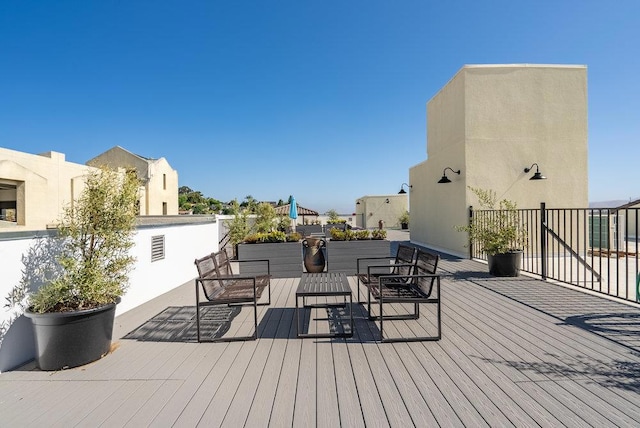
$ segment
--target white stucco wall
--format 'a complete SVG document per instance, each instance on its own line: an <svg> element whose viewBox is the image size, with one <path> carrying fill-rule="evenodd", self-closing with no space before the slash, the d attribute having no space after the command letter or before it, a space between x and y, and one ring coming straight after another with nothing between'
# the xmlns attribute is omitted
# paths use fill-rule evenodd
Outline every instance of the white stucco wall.
<svg viewBox="0 0 640 428"><path fill-rule="evenodd" d="M514 200L520 208L536 208L544 201L548 207L565 208L586 207L588 202L587 127L587 85L586 66L525 65L464 66L427 104L427 159L410 169L410 204L412 208L411 241L459 255L467 255L466 237L454 230L454 226L467 223L469 205L478 205L468 186L495 190L499 198ZM523 172L535 162L548 180L529 181L534 172ZM445 167L462 170L460 175L446 173L453 183L437 184Z"/></svg>
<svg viewBox="0 0 640 428"><path fill-rule="evenodd" d="M191 224L139 227L134 238L135 244L130 253L137 259L129 278L130 287L117 308L116 315L121 314L188 281L196 276L194 260L212 252L218 251L218 223L213 221ZM46 235L45 230L20 238L16 237L8 238L11 234L0 234L0 270L2 277L0 284L0 295L3 301L13 287L19 283L24 267L23 258L37 242L36 234L41 237ZM35 350L30 320L22 316L13 322L7 334L0 338L0 372L8 370L34 358ZM165 235L165 258L151 263L151 236ZM8 322L16 314L1 306L0 311L0 322Z"/></svg>

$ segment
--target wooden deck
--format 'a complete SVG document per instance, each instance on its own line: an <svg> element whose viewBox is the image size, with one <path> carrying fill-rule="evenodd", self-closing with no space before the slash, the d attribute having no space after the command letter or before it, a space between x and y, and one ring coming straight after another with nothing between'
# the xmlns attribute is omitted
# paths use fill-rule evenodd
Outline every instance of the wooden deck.
<svg viewBox="0 0 640 428"><path fill-rule="evenodd" d="M191 282L117 318L113 353L85 367L49 373L36 370L33 364L0 375L0 427L132 426L280 427L487 426L572 426L579 427L640 426L640 309L526 277L499 280L485 274L486 266L469 260L447 259L441 261L443 296L443 340L436 342L381 344L376 341L379 333L375 323L365 320L363 306L355 305L355 337L346 339L296 339L294 321L295 291L299 278L274 279L271 307L259 307L259 340L225 343L144 342L120 338L168 306L193 305L193 286ZM425 305L420 320L385 322L390 334L416 335L433 330L433 311ZM319 332L328 329L338 312L314 308L306 328ZM251 327L252 312L246 308L235 318L228 334L240 334Z"/></svg>

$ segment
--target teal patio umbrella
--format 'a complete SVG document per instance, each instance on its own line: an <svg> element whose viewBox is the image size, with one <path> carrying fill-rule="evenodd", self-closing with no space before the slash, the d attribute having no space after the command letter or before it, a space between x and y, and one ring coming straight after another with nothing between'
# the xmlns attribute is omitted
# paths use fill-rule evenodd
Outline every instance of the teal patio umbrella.
<svg viewBox="0 0 640 428"><path fill-rule="evenodd" d="M292 229L295 233L296 227L296 220L298 216L297 210L297 206L295 198L292 196L290 196L289 201L290 204L289 215L292 221Z"/></svg>

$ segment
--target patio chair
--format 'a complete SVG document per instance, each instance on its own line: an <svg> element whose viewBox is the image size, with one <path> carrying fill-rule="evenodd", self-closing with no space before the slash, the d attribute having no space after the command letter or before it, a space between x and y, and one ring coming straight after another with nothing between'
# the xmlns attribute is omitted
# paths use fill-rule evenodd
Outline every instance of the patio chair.
<svg viewBox="0 0 640 428"><path fill-rule="evenodd" d="M430 340L430 341L441 340L441 308L440 275L436 274L439 256L422 250L417 250L414 273L406 275L381 275L377 284L369 284L368 289L368 311L369 319L380 321L381 342L416 341ZM437 330L437 336L424 336L408 338L391 338L385 339L383 328L384 320L395 320L418 319L420 315L419 308L420 303L429 303L436 304ZM409 303L414 305L414 312L409 314L391 315L384 315L383 305L389 303ZM371 312L371 297L379 302L379 316L373 316Z"/></svg>
<svg viewBox="0 0 640 428"><path fill-rule="evenodd" d="M202 342L200 327L200 308L205 306L222 305L240 305L251 304L254 308L254 330L253 335L229 338L217 338L206 340L211 342L226 341L253 340L257 338L257 303L261 296L264 289L267 287L269 295L268 302L262 304L270 304L270 269L268 260L260 260L266 263L267 275L238 275L234 274L226 251L216 252L195 261L199 276L195 279L196 297L196 319L197 341ZM202 289L204 300L199 296Z"/></svg>
<svg viewBox="0 0 640 428"><path fill-rule="evenodd" d="M415 258L416 248L399 243L396 256L378 257L363 257L357 259L357 270L356 274L358 281L358 303L364 303L360 298L360 283L368 288L371 286L378 284L380 275L411 275L415 266ZM381 261L386 261L385 265ZM366 272L363 272L364 268L366 268Z"/></svg>

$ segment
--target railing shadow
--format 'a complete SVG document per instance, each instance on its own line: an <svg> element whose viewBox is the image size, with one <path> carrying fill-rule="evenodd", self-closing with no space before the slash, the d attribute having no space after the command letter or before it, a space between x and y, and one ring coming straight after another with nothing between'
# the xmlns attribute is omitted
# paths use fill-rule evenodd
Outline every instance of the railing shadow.
<svg viewBox="0 0 640 428"><path fill-rule="evenodd" d="M509 366L523 372L529 371L552 378L563 377L582 379L586 382L592 383L607 388L614 388L629 391L635 393L640 393L640 362L634 362L615 360L606 364L582 355L574 355L571 362L561 363L546 361L533 362L509 360L502 360L482 358L482 360L493 364L500 364Z"/></svg>

